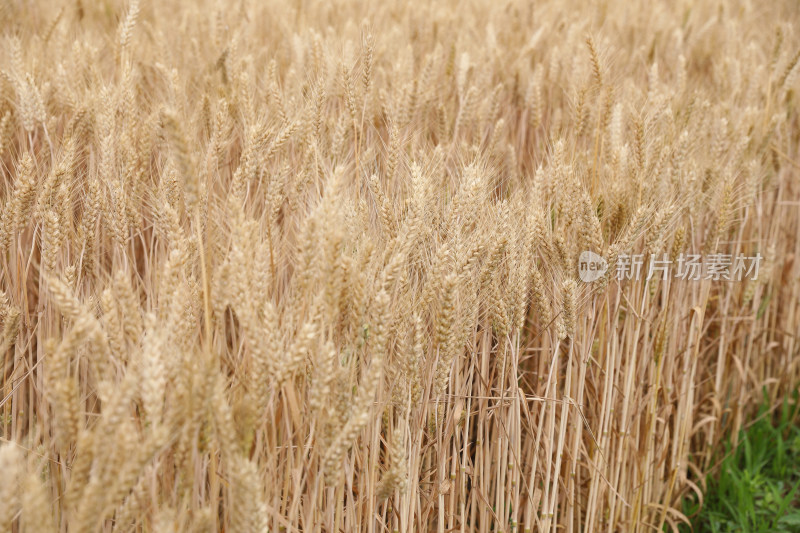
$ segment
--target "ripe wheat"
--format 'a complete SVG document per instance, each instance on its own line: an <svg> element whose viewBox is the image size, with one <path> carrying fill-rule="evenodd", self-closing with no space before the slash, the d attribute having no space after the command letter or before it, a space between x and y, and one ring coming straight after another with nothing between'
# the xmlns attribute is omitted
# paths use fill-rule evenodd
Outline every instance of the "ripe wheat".
<svg viewBox="0 0 800 533"><path fill-rule="evenodd" d="M526 2L282 2L0 1L0 485L0 531L27 532L649 531L686 522L680 502L702 486L721 438L737 434L765 390L775 400L800 382L800 218L798 90L800 12L793 2ZM757 280L617 279L616 271L632 253L677 259L688 253L764 256ZM579 279L578 257L586 250L604 257L609 269L591 284Z"/></svg>

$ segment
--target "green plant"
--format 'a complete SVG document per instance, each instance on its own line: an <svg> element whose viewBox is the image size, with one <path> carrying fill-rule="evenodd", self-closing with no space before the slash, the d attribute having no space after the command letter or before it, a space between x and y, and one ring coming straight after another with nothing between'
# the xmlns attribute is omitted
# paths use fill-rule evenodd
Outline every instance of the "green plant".
<svg viewBox="0 0 800 533"><path fill-rule="evenodd" d="M798 401L798 390L793 395L784 399L777 409L770 409L767 394L754 421L740 431L736 447L729 439L725 446L725 453L716 472L709 475L707 489L702 507L696 499L684 503L684 514L691 515L699 511L694 521L693 530L697 532L719 532L736 531L759 532L800 532L800 405Z"/></svg>

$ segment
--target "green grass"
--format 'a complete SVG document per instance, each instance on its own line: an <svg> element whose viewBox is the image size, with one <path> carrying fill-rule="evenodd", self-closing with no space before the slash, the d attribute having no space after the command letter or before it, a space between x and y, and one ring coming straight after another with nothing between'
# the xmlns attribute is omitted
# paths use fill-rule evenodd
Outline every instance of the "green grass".
<svg viewBox="0 0 800 533"><path fill-rule="evenodd" d="M702 509L696 499L687 499L684 503L684 513L693 517L692 530L698 532L800 532L800 407L797 390L791 397L784 399L782 405L770 412L766 399L754 421L739 433L738 445L734 450L730 440L726 444L725 453L718 468L707 480L707 489Z"/></svg>

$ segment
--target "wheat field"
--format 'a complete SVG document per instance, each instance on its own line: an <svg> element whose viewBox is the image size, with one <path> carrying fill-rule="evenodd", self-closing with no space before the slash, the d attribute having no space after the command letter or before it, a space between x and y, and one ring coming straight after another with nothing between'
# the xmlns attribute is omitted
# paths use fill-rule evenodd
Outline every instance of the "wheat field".
<svg viewBox="0 0 800 533"><path fill-rule="evenodd" d="M0 5L0 532L525 532L678 531L684 498L702 496L722 440L747 425L763 393L776 402L800 383L800 125L798 119L800 8L792 1L542 1L503 0L380 2L371 1L1 0ZM758 271L743 279L649 275L653 257L678 264L688 256L759 257ZM587 250L605 259L606 271L585 282L580 259ZM637 254L645 257L642 275L619 276Z"/></svg>

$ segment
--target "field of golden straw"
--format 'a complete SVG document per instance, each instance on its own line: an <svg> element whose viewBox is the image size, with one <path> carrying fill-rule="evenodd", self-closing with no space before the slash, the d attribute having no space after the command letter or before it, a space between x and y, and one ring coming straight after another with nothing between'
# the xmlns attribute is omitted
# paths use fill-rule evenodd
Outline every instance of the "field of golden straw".
<svg viewBox="0 0 800 533"><path fill-rule="evenodd" d="M0 5L0 532L559 532L672 531L688 521L680 502L701 495L721 442L747 424L764 395L776 402L800 383L800 63L800 8L792 1L423 1L1 0Z"/></svg>

